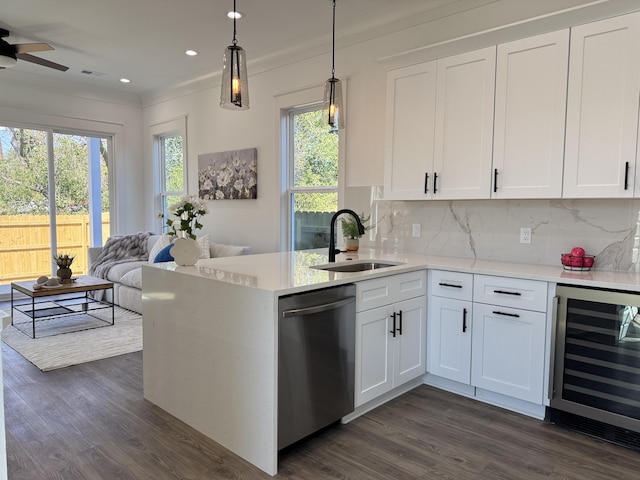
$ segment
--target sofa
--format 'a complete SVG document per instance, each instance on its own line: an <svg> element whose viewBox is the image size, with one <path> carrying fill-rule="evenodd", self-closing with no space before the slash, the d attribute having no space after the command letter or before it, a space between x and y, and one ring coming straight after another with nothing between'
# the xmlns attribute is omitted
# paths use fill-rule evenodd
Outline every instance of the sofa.
<svg viewBox="0 0 640 480"><path fill-rule="evenodd" d="M125 256L116 261L109 264L109 268L103 270L101 276L114 283L112 299L110 290L106 292L105 300L109 301L124 308L138 313L142 312L142 265L146 263L156 263L167 259L167 250L172 238L168 235L152 234L145 238L146 248L139 249L129 257ZM211 243L207 234L197 239L202 252L201 258L212 258L230 256L251 254L251 247L234 245ZM100 271L98 263L103 256L103 247L89 247L88 254L89 272ZM104 246L106 247L110 244L108 239Z"/></svg>

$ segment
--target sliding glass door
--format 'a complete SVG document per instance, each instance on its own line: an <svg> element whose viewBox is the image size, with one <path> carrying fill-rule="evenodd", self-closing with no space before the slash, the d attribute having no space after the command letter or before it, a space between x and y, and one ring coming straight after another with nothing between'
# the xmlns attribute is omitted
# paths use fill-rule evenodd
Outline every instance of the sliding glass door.
<svg viewBox="0 0 640 480"><path fill-rule="evenodd" d="M72 267L75 275L87 273L87 247L101 244L109 233L109 191L108 172L111 138L67 132L0 126L0 285L13 281L34 279L41 275L52 275L55 271L52 258L55 253L67 253L76 257Z"/></svg>

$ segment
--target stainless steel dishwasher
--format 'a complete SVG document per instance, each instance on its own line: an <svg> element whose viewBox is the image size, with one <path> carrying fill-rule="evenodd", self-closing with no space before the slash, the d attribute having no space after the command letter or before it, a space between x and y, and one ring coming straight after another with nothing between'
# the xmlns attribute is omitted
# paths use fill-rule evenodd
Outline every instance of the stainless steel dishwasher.
<svg viewBox="0 0 640 480"><path fill-rule="evenodd" d="M355 285L350 284L306 293L282 297L279 302L279 357L278 380L278 450L283 448L339 420L354 409L355 329Z"/></svg>

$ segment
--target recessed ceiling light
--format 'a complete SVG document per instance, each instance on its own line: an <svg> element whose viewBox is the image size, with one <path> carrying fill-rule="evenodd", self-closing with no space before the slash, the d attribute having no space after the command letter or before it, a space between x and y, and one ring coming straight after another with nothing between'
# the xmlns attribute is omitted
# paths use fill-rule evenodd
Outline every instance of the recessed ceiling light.
<svg viewBox="0 0 640 480"><path fill-rule="evenodd" d="M227 13L227 17L231 19L239 19L243 17L245 15L240 12L234 11L230 11Z"/></svg>
<svg viewBox="0 0 640 480"><path fill-rule="evenodd" d="M188 49L190 50L188 50L185 51L185 54L189 56L195 56L199 53L197 51Z"/></svg>
<svg viewBox="0 0 640 480"><path fill-rule="evenodd" d="M130 83L131 81L130 79L126 78L120 78L120 82L125 83Z"/></svg>

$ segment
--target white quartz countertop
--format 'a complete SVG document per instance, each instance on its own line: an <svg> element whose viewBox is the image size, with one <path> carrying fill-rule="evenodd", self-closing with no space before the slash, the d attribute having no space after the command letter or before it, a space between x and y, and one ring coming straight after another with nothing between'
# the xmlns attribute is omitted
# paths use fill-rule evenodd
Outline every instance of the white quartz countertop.
<svg viewBox="0 0 640 480"><path fill-rule="evenodd" d="M174 262L148 265L152 267L223 282L236 284L273 292L280 296L320 288L422 269L435 269L529 279L558 283L640 292L640 273L613 271L570 272L564 270L562 266L550 266L448 257L438 257L376 249L361 248L358 252L351 254L342 253L336 256L336 263L367 260L371 259L402 263L396 266L361 272L330 272L309 267L328 263L327 249L269 253L199 260L195 266L177 266Z"/></svg>

